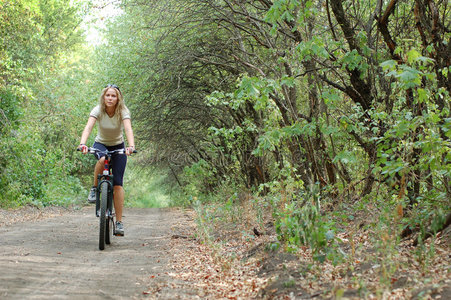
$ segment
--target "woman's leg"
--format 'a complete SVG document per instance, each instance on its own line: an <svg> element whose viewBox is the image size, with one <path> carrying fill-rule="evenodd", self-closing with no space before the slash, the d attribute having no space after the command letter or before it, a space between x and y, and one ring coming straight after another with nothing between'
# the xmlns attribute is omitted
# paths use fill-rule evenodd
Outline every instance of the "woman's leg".
<svg viewBox="0 0 451 300"><path fill-rule="evenodd" d="M97 162L94 169L94 173L93 186L90 190L88 197L88 202L91 203L95 203L96 201L96 191L98 183L98 175L101 174L102 170L103 170L103 166L105 158L103 157L97 161Z"/></svg>
<svg viewBox="0 0 451 300"><path fill-rule="evenodd" d="M94 175L93 186L96 187L97 187L98 183L98 175L102 173L104 168L105 158L104 153L97 153L93 155L96 157L97 161L97 162L94 169ZM106 151L107 149L107 147L101 143L95 142L92 147L98 149L102 151Z"/></svg>
<svg viewBox="0 0 451 300"><path fill-rule="evenodd" d="M122 222L122 218L124 202L124 198L123 179L127 161L127 156L124 154L113 155L113 165L112 169L114 177L113 179L114 193L114 202L116 217L117 222ZM124 144L115 146L115 148L120 148L120 149L124 148Z"/></svg>
<svg viewBox="0 0 451 300"><path fill-rule="evenodd" d="M97 162L95 166L94 173L94 177L93 186L96 187L97 187L98 183L98 175L102 173L104 167L105 157L101 157Z"/></svg>
<svg viewBox="0 0 451 300"><path fill-rule="evenodd" d="M124 202L124 191L123 187L119 185L115 185L114 188L114 203L116 218L117 221L120 222L122 221L122 217Z"/></svg>

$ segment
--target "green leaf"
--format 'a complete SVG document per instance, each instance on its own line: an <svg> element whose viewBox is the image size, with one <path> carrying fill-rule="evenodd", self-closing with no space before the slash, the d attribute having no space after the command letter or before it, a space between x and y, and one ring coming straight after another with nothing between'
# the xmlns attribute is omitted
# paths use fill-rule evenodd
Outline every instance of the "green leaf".
<svg viewBox="0 0 451 300"><path fill-rule="evenodd" d="M353 163L357 162L355 154L349 151L343 150L338 153L333 160L334 164L335 163L339 161L344 164Z"/></svg>
<svg viewBox="0 0 451 300"><path fill-rule="evenodd" d="M388 60L383 62L379 65L383 68L384 71L390 70L394 70L397 64L395 60Z"/></svg>
<svg viewBox="0 0 451 300"><path fill-rule="evenodd" d="M335 237L334 231L332 230L328 230L325 235L326 239L329 241L334 239Z"/></svg>
<svg viewBox="0 0 451 300"><path fill-rule="evenodd" d="M407 52L407 57L408 63L412 64L413 62L417 61L417 59L422 55L419 52L414 49L411 49L411 50Z"/></svg>
<svg viewBox="0 0 451 300"><path fill-rule="evenodd" d="M413 68L406 66L402 66L403 71L396 77L400 78L401 82L405 89L414 88L421 85L421 77L422 73L419 71Z"/></svg>
<svg viewBox="0 0 451 300"><path fill-rule="evenodd" d="M284 76L281 81L281 85L285 85L291 88L292 87L294 87L294 78L292 77Z"/></svg>

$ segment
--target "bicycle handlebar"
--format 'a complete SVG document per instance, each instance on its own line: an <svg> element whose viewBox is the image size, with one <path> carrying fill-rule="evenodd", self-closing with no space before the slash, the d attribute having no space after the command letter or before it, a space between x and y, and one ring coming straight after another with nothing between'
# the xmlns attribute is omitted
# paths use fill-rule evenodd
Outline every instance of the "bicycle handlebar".
<svg viewBox="0 0 451 300"><path fill-rule="evenodd" d="M126 150L125 148L113 150L106 150L106 151L92 147L88 147L88 153L92 153L93 154L98 153L113 154L117 153L118 154L125 154ZM138 151L134 149L132 152L133 153L137 153ZM81 148L77 148L77 151L82 151L82 149Z"/></svg>

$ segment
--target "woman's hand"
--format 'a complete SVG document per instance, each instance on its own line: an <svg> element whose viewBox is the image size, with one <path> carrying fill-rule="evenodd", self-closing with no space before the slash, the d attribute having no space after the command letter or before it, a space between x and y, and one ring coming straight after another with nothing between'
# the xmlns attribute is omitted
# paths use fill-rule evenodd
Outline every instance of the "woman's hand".
<svg viewBox="0 0 451 300"><path fill-rule="evenodd" d="M126 148L126 155L128 156L132 154L135 150L135 147L134 146L130 146Z"/></svg>
<svg viewBox="0 0 451 300"><path fill-rule="evenodd" d="M80 144L77 149L79 149L83 154L87 154L88 152L88 147L84 144Z"/></svg>

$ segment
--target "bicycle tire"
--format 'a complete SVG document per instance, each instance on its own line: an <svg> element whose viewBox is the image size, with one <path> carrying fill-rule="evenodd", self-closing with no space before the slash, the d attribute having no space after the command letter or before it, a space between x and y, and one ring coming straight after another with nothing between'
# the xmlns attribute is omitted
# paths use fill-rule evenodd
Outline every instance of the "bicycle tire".
<svg viewBox="0 0 451 300"><path fill-rule="evenodd" d="M108 184L107 182L103 182L102 184L101 182L100 192L101 190L100 197L100 215L99 220L100 218L99 227L99 248L100 250L104 250L105 246L106 234L106 212L107 208L108 192Z"/></svg>
<svg viewBox="0 0 451 300"><path fill-rule="evenodd" d="M105 243L109 245L111 242L113 234L114 218L114 212L113 207L110 207L109 209L109 213L112 214L106 218L106 228L105 239Z"/></svg>

